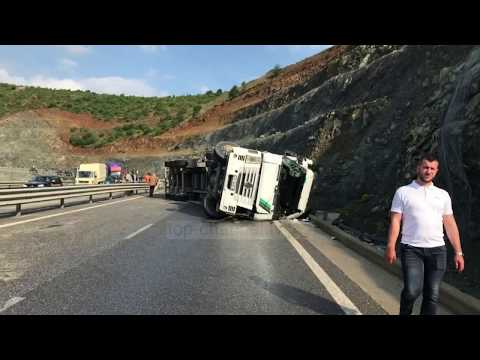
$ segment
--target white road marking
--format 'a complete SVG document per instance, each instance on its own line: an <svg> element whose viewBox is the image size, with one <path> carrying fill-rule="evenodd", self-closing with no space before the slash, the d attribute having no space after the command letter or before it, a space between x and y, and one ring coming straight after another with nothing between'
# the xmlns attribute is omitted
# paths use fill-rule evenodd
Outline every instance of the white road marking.
<svg viewBox="0 0 480 360"><path fill-rule="evenodd" d="M301 245L283 226L280 222L274 221L275 225L279 230L287 239L292 245L312 271L337 303L347 315L363 315L359 310L352 302L333 281L328 275L312 257Z"/></svg>
<svg viewBox="0 0 480 360"><path fill-rule="evenodd" d="M146 230L152 226L154 224L149 224L143 227L131 234L126 237L125 240L126 240L130 239L142 232Z"/></svg>
<svg viewBox="0 0 480 360"><path fill-rule="evenodd" d="M64 212L56 214L47 215L42 217L31 219L19 221L12 223L4 224L0 225L0 228L4 228L27 223L41 220L56 217L65 215L75 213L92 209L105 206L108 206L116 204L127 201L135 200L141 198L143 198L143 196L140 196L136 197L127 199L93 206L85 208L69 211Z"/></svg>
<svg viewBox="0 0 480 360"><path fill-rule="evenodd" d="M26 298L22 297L14 297L10 299L9 299L0 310L0 313L4 311L18 303L24 300Z"/></svg>

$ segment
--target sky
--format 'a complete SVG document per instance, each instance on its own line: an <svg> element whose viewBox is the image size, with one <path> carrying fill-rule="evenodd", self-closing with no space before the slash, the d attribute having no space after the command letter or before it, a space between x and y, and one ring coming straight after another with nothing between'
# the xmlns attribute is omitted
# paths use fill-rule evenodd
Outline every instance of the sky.
<svg viewBox="0 0 480 360"><path fill-rule="evenodd" d="M332 45L121 45L52 45L20 46L0 45L0 83L46 87L56 89L89 90L97 93L134 95L135 96L162 96L194 94L204 93L209 90L215 91L219 88L227 92L231 87L260 77L277 65L282 67L298 62L327 48Z"/></svg>

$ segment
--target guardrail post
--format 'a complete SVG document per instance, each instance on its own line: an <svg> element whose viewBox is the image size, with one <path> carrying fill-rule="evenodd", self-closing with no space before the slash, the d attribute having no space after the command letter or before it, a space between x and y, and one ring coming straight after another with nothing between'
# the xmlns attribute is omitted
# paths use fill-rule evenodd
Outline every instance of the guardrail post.
<svg viewBox="0 0 480 360"><path fill-rule="evenodd" d="M90 195L89 198L89 203L93 203L93 195Z"/></svg>
<svg viewBox="0 0 480 360"><path fill-rule="evenodd" d="M16 204L16 216L20 216L21 214L21 204Z"/></svg>
<svg viewBox="0 0 480 360"><path fill-rule="evenodd" d="M113 196L111 191L109 194L109 200L111 200Z"/></svg>
<svg viewBox="0 0 480 360"><path fill-rule="evenodd" d="M64 207L64 198L60 199L60 208L63 209Z"/></svg>
<svg viewBox="0 0 480 360"><path fill-rule="evenodd" d="M136 189L135 192L136 195L138 195L138 189Z"/></svg>

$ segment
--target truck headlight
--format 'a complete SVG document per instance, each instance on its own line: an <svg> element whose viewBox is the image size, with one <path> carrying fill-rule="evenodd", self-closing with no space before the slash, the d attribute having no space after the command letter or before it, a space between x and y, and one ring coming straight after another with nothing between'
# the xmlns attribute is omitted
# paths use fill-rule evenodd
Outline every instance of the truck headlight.
<svg viewBox="0 0 480 360"><path fill-rule="evenodd" d="M38 187L44 187L46 185L42 184L39 184Z"/></svg>

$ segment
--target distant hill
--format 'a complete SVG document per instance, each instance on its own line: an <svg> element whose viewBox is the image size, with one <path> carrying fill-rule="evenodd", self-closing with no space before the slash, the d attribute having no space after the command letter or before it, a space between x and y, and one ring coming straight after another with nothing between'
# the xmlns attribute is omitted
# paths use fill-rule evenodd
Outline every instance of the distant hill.
<svg viewBox="0 0 480 360"><path fill-rule="evenodd" d="M158 97L144 97L98 94L88 91L54 90L36 87L19 86L7 84L0 84L0 118L28 110L41 110L45 109L60 110L76 114L86 114L97 120L117 124L107 129L73 128L68 141L74 146L98 148L125 138L148 135L157 136L187 119L198 116L208 104L216 100L223 93L210 91L205 94L197 95Z"/></svg>

